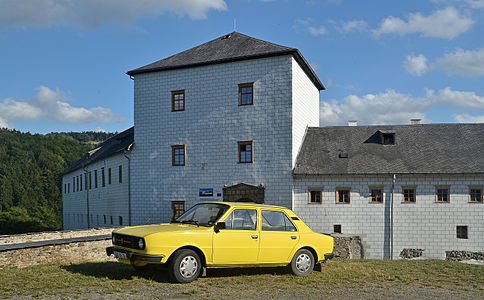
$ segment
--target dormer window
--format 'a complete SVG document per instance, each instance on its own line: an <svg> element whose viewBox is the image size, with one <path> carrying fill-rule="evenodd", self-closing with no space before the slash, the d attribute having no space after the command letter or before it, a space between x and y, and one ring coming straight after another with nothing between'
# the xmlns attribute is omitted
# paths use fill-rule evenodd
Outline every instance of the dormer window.
<svg viewBox="0 0 484 300"><path fill-rule="evenodd" d="M385 131L381 131L380 129L377 133L378 135L380 144L385 145L394 145L395 143L395 132Z"/></svg>

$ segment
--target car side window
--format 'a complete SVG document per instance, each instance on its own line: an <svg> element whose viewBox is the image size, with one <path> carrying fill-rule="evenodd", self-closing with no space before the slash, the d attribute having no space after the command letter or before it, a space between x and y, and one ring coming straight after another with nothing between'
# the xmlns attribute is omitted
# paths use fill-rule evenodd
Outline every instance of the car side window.
<svg viewBox="0 0 484 300"><path fill-rule="evenodd" d="M235 209L225 220L226 228L224 229L231 230L256 230L257 220L257 211L254 209Z"/></svg>
<svg viewBox="0 0 484 300"><path fill-rule="evenodd" d="M283 212L279 211L268 211L262 210L262 230L267 231L297 231L295 227L292 223Z"/></svg>

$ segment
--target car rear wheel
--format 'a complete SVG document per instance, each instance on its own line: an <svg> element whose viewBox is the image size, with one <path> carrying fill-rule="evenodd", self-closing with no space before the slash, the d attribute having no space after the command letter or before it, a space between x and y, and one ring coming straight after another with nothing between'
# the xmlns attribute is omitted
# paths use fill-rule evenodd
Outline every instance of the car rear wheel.
<svg viewBox="0 0 484 300"><path fill-rule="evenodd" d="M296 253L293 258L290 265L292 273L295 275L300 276L305 276L309 275L312 271L315 263L313 254L308 250L306 249L301 249L296 252Z"/></svg>
<svg viewBox="0 0 484 300"><path fill-rule="evenodd" d="M188 249L182 249L175 252L170 262L169 271L170 276L172 281L180 283L188 283L193 281L199 277L202 268L200 259L198 255L195 251Z"/></svg>

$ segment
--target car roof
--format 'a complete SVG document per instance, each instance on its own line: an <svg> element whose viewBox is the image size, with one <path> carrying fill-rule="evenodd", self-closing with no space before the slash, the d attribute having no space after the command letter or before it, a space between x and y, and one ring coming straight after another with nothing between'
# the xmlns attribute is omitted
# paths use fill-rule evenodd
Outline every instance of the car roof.
<svg viewBox="0 0 484 300"><path fill-rule="evenodd" d="M201 202L203 203L207 203L224 204L228 205L232 207L247 207L247 206L251 207L270 208L284 209L288 209L287 207L271 205L263 204L252 203L242 202L221 202L213 201L210 201L206 202Z"/></svg>

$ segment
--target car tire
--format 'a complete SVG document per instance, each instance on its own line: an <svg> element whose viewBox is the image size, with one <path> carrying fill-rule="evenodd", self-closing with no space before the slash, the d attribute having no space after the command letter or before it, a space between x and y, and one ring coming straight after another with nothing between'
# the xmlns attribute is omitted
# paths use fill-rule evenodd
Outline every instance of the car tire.
<svg viewBox="0 0 484 300"><path fill-rule="evenodd" d="M291 270L294 275L301 276L306 276L310 274L314 268L315 262L313 254L309 250L305 249L301 249L296 252L296 253L293 258L290 265Z"/></svg>
<svg viewBox="0 0 484 300"><path fill-rule="evenodd" d="M173 282L182 283L188 283L193 281L198 278L201 272L202 267L200 258L196 252L190 249L182 249L175 252L172 257L169 264L169 273L170 277Z"/></svg>

